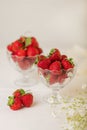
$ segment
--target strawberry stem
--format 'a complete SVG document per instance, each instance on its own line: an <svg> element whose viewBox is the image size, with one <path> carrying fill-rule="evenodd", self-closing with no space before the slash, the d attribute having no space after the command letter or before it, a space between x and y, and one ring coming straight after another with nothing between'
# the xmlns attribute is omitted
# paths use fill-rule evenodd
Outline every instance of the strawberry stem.
<svg viewBox="0 0 87 130"><path fill-rule="evenodd" d="M70 63L74 65L73 58L70 58L68 59Z"/></svg>
<svg viewBox="0 0 87 130"><path fill-rule="evenodd" d="M9 98L8 102L8 106L11 106L14 102L14 97L12 96L7 97Z"/></svg>
<svg viewBox="0 0 87 130"><path fill-rule="evenodd" d="M55 51L55 49L53 47L50 51L49 56L53 54Z"/></svg>

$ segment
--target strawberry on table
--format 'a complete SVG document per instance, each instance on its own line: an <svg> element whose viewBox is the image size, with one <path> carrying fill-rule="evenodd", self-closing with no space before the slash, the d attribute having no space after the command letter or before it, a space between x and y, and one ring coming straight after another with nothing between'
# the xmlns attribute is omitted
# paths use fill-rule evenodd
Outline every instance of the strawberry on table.
<svg viewBox="0 0 87 130"><path fill-rule="evenodd" d="M23 105L20 98L19 97L15 97L14 99L14 96L10 96L7 98L9 98L8 102L8 106L13 110L18 110L22 108L23 106Z"/></svg>
<svg viewBox="0 0 87 130"><path fill-rule="evenodd" d="M8 98L8 106L13 110L18 110L25 107L31 107L31 106L33 103L33 94L31 93L26 93L28 92L23 89L21 87L20 89L16 89L13 93L11 97L10 95Z"/></svg>
<svg viewBox="0 0 87 130"><path fill-rule="evenodd" d="M14 91L13 94L14 97L19 97L24 94L25 94L25 93L24 89L18 89Z"/></svg>
<svg viewBox="0 0 87 130"><path fill-rule="evenodd" d="M32 105L33 101L33 95L31 93L27 93L21 96L21 98L22 104L26 107L30 107Z"/></svg>

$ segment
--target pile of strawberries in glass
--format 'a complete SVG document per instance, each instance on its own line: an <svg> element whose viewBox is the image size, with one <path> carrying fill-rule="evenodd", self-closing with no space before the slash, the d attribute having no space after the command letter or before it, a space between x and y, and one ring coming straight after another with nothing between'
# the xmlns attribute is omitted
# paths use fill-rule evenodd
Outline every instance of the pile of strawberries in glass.
<svg viewBox="0 0 87 130"><path fill-rule="evenodd" d="M25 70L26 70L32 66L34 64L36 64L38 68L40 73L45 79L48 84L49 85L53 85L51 84L57 83L62 84L65 80L66 79L68 78L68 73L71 72L73 74L74 67L75 65L72 58L68 58L68 56L64 54L61 54L60 50L56 48L51 49L48 55L46 56L43 54L41 53L43 52L42 48L40 48L39 44L36 38L34 37L28 37L22 36L24 37L21 37L17 40L13 42L7 46L7 50L11 53L12 60L17 63L20 68L20 69Z"/></svg>
<svg viewBox="0 0 87 130"><path fill-rule="evenodd" d="M8 53L10 53L12 60L18 65L19 69L23 70L27 70L31 68L34 63L36 59L36 56L41 54L42 52L42 50L39 46L39 44L35 37L27 37L23 36L21 37L7 46Z"/></svg>
<svg viewBox="0 0 87 130"><path fill-rule="evenodd" d="M64 82L65 84L66 79L72 78L74 70L74 67L75 65L72 58L68 58L67 55L61 54L59 50L56 48L52 49L51 49L48 55L49 56L40 55L39 57L39 61L37 65L39 69L40 74L42 77L44 81L48 86L53 85L57 83L57 85L60 84L58 85L63 85Z"/></svg>

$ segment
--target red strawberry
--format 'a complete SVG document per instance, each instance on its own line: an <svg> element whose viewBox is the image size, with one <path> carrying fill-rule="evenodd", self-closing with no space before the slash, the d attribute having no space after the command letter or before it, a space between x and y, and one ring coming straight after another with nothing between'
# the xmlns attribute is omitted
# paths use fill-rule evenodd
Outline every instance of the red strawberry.
<svg viewBox="0 0 87 130"><path fill-rule="evenodd" d="M37 66L43 69L48 69L50 64L51 64L51 62L49 58L46 58L46 59L39 61L37 65L39 65Z"/></svg>
<svg viewBox="0 0 87 130"><path fill-rule="evenodd" d="M7 47L8 51L11 51L12 53L12 44L9 44Z"/></svg>
<svg viewBox="0 0 87 130"><path fill-rule="evenodd" d="M62 57L60 51L58 49L54 48L53 50L52 48L49 54L50 59L52 62L56 60L61 60Z"/></svg>
<svg viewBox="0 0 87 130"><path fill-rule="evenodd" d="M21 43L17 40L16 41L12 43L12 50L13 52L17 52L19 49L23 47L23 44Z"/></svg>
<svg viewBox="0 0 87 130"><path fill-rule="evenodd" d="M26 37L23 36L19 38L19 40L22 44L23 42L24 44Z"/></svg>
<svg viewBox="0 0 87 130"><path fill-rule="evenodd" d="M40 55L43 51L42 48L38 48L40 47L36 48L38 49Z"/></svg>
<svg viewBox="0 0 87 130"><path fill-rule="evenodd" d="M35 37L32 37L31 40L31 46L36 47L37 47L38 49L39 45Z"/></svg>
<svg viewBox="0 0 87 130"><path fill-rule="evenodd" d="M10 97L12 96L8 97L9 98L8 103L8 107L9 105L11 109L14 110L18 110L22 108L23 106L20 98L18 97L14 98L14 96Z"/></svg>
<svg viewBox="0 0 87 130"><path fill-rule="evenodd" d="M18 89L14 91L13 94L14 97L19 97L24 94L25 94L25 91L22 89Z"/></svg>
<svg viewBox="0 0 87 130"><path fill-rule="evenodd" d="M33 62L29 62L31 61L27 58L25 58L23 59L18 61L18 63L19 67L23 70L25 70L31 67L32 63Z"/></svg>
<svg viewBox="0 0 87 130"><path fill-rule="evenodd" d="M36 64L41 61L47 58L45 57L47 56L42 55L38 55L36 58L35 64Z"/></svg>
<svg viewBox="0 0 87 130"><path fill-rule="evenodd" d="M26 50L20 49L18 51L17 49L16 55L20 57L25 56L27 55Z"/></svg>
<svg viewBox="0 0 87 130"><path fill-rule="evenodd" d="M30 107L32 105L33 101L33 95L29 93L27 93L21 96L21 98L22 104L26 107Z"/></svg>
<svg viewBox="0 0 87 130"><path fill-rule="evenodd" d="M46 56L42 55L39 55L38 57L38 61L42 61L42 60L46 59Z"/></svg>
<svg viewBox="0 0 87 130"><path fill-rule="evenodd" d="M12 59L14 62L18 61L18 57L14 54L16 53L12 53L11 55Z"/></svg>
<svg viewBox="0 0 87 130"><path fill-rule="evenodd" d="M14 62L19 62L23 60L26 55L26 50L21 49L19 50L15 53L11 53L13 54L11 55Z"/></svg>
<svg viewBox="0 0 87 130"><path fill-rule="evenodd" d="M61 73L63 74L59 75L57 80L60 84L64 82L67 77L68 79L67 73Z"/></svg>
<svg viewBox="0 0 87 130"><path fill-rule="evenodd" d="M31 46L29 46L27 50L27 55L30 56L34 56L39 54L39 50L38 49Z"/></svg>
<svg viewBox="0 0 87 130"><path fill-rule="evenodd" d="M61 60L68 58L67 57L67 55L62 55L62 59Z"/></svg>
<svg viewBox="0 0 87 130"><path fill-rule="evenodd" d="M60 61L54 61L51 65L50 63L49 70L57 71L60 71L61 69L61 65Z"/></svg>
<svg viewBox="0 0 87 130"><path fill-rule="evenodd" d="M57 79L58 75L54 74L50 74L46 80L48 80L49 84L51 85L57 82Z"/></svg>
<svg viewBox="0 0 87 130"><path fill-rule="evenodd" d="M74 59L70 58L68 59L63 59L62 61L62 65L65 70L67 70L74 67L73 61L72 60Z"/></svg>

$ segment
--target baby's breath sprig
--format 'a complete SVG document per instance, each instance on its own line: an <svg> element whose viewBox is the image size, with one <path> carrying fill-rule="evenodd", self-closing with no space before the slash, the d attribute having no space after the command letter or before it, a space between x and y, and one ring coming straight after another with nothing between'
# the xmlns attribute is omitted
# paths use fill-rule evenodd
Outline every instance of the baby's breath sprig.
<svg viewBox="0 0 87 130"><path fill-rule="evenodd" d="M64 130L87 130L87 94L85 92L81 92L83 93L80 93L77 97L73 98L69 104L64 106L62 110L66 111L66 119L68 126L69 127Z"/></svg>

